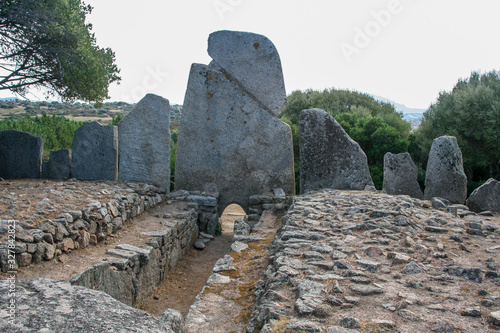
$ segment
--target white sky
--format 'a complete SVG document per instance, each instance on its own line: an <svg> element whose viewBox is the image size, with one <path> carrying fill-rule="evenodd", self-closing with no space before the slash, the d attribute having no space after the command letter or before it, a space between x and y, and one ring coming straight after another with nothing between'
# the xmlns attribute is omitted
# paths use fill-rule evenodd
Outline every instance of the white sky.
<svg viewBox="0 0 500 333"><path fill-rule="evenodd" d="M267 36L276 46L280 54L288 94L297 89L322 89L331 87L354 90L384 97L409 107L426 108L436 100L440 91L451 90L459 78L468 77L472 71L486 72L500 67L500 1L496 0L301 0L113 0L85 0L95 8L87 20L93 24L98 44L102 47L110 47L115 51L122 78L121 84L110 86L111 101L138 102L148 91L170 99L171 104L182 104L191 63L207 63L211 61L206 51L208 35L216 30L234 30L255 32ZM364 31L365 37L361 37L360 31Z"/></svg>

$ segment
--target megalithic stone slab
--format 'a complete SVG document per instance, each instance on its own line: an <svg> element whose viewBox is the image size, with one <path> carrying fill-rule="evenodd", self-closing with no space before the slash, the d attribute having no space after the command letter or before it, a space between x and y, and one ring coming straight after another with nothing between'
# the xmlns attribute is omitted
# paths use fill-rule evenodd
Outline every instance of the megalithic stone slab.
<svg viewBox="0 0 500 333"><path fill-rule="evenodd" d="M72 160L72 177L81 180L116 180L118 173L118 130L116 126L105 126L97 122L90 122L83 125L75 132L73 145Z"/></svg>
<svg viewBox="0 0 500 333"><path fill-rule="evenodd" d="M249 196L271 192L275 188L281 188L289 195L294 195L294 179L292 136L290 127L271 114L236 81L213 61L209 66L200 64L193 64L191 70L184 103L178 142L175 180L177 189L219 192L219 214L231 203L237 203L248 213Z"/></svg>
<svg viewBox="0 0 500 333"><path fill-rule="evenodd" d="M286 105L286 94L280 58L275 46L267 37L258 34L245 32L229 31L225 30L212 33L209 37L208 48L208 53L212 58L229 76L233 82L238 82L239 86L243 88L244 92L253 96L262 106L273 114L277 116Z"/></svg>
<svg viewBox="0 0 500 333"><path fill-rule="evenodd" d="M168 100L162 97L152 94L147 94L134 108L131 112L118 123L120 167L119 178L124 181L140 181L169 189L170 185L170 119L170 105Z"/></svg>
<svg viewBox="0 0 500 333"><path fill-rule="evenodd" d="M50 158L47 166L48 170L48 175L47 173L48 178L59 179L67 179L71 176L70 172L71 164L71 150L67 149L64 149L56 151L50 151Z"/></svg>
<svg viewBox="0 0 500 333"><path fill-rule="evenodd" d="M347 190L363 190L368 186L374 186L369 170L366 156L358 144L353 140L349 136L337 121L323 110L319 109L310 109L301 111L299 125L300 133L301 193L317 189L324 188Z"/></svg>
<svg viewBox="0 0 500 333"><path fill-rule="evenodd" d="M474 191L467 200L467 205L472 211L477 212L490 211L496 213L500 213L500 181L490 178L488 181Z"/></svg>
<svg viewBox="0 0 500 333"><path fill-rule="evenodd" d="M430 199L433 197L439 197L444 198L456 204L464 204L467 194L467 178L464 171L462 154L455 137L451 136L442 136L434 140L430 150L426 173L425 188L425 199Z"/></svg>
<svg viewBox="0 0 500 333"><path fill-rule="evenodd" d="M41 174L41 170L43 147L43 142L42 138L23 132L15 130L2 130L0 133L0 177L5 178L39 178Z"/></svg>
<svg viewBox="0 0 500 333"><path fill-rule="evenodd" d="M409 153L393 154L389 152L384 155L384 167L383 190L387 193L393 195L408 195L415 198L423 199L423 193L418 183L418 170Z"/></svg>

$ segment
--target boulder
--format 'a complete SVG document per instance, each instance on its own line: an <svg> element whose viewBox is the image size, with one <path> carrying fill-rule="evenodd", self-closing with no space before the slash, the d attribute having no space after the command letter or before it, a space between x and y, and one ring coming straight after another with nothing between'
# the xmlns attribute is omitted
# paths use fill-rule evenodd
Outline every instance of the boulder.
<svg viewBox="0 0 500 333"><path fill-rule="evenodd" d="M467 194L467 178L464 171L462 154L455 137L451 136L443 136L438 138L434 139L429 155L425 184L425 199L429 200L433 197L440 197L448 200L456 204L464 204Z"/></svg>
<svg viewBox="0 0 500 333"><path fill-rule="evenodd" d="M39 178L41 174L42 157L43 149L43 142L42 138L23 132L15 130L2 130L0 133L0 177L9 179L12 178Z"/></svg>
<svg viewBox="0 0 500 333"><path fill-rule="evenodd" d="M488 211L496 213L500 213L500 182L492 178L490 178L487 182L475 190L470 196L467 201L467 205L469 209L475 212L479 212Z"/></svg>
<svg viewBox="0 0 500 333"><path fill-rule="evenodd" d="M123 332L153 332L180 333L179 327L182 327L180 319L169 314L157 318L141 310L135 309L120 302L103 292L72 285L67 282L42 279L20 281L16 287L15 298L17 310L14 318L9 317L6 310L4 319L0 321L0 331L5 332ZM0 284L0 308L5 309L11 304L7 284Z"/></svg>
<svg viewBox="0 0 500 333"><path fill-rule="evenodd" d="M366 156L358 144L351 138L334 118L321 109L310 109L301 111L299 126L300 132L301 193L322 188L328 188L344 190L363 190L368 186L374 186L369 170Z"/></svg>
<svg viewBox="0 0 500 333"><path fill-rule="evenodd" d="M184 103L178 142L175 180L177 189L220 193L218 207L219 215L230 203L236 203L248 212L249 196L270 192L275 188L282 188L288 196L295 194L292 137L290 127L275 116L269 109L272 102L262 102L254 94L260 94L252 90L252 78L258 73L264 73L269 67L269 59L279 59L277 52L271 57L255 57L247 53L259 51L253 47L249 48L240 45L240 41L253 39L261 45L271 45L265 37L249 33L225 32L221 36L233 36L222 42L218 34L212 35L209 41L209 49L212 55L219 60L220 65L214 61L209 65L193 64L191 70ZM238 57L253 61L249 66L243 65L238 70L232 69ZM259 82L270 87L280 87L284 84L282 80L275 83ZM266 91L267 96L282 96L276 89ZM231 60L227 60L221 53L231 53ZM274 109L284 105L282 101L275 104ZM260 76L260 80L275 80L276 78L267 78ZM279 66L278 62L272 66Z"/></svg>
<svg viewBox="0 0 500 333"><path fill-rule="evenodd" d="M56 151L50 151L50 158L47 166L48 170L48 178L59 179L67 179L71 177L71 150L67 149L64 149Z"/></svg>
<svg viewBox="0 0 500 333"><path fill-rule="evenodd" d="M118 123L119 140L120 168L119 179L125 181L136 181L151 184L169 189L170 185L170 119L169 121L170 108L169 101L162 97L152 94L148 94Z"/></svg>
<svg viewBox="0 0 500 333"><path fill-rule="evenodd" d="M418 170L409 153L395 154L389 152L384 155L384 166L383 189L385 192L391 195L408 195L415 198L423 199L423 193L417 181L418 175Z"/></svg>
<svg viewBox="0 0 500 333"><path fill-rule="evenodd" d="M72 177L81 180L116 180L118 173L118 130L116 126L104 126L97 122L90 122L83 125L75 132L73 145L72 168Z"/></svg>

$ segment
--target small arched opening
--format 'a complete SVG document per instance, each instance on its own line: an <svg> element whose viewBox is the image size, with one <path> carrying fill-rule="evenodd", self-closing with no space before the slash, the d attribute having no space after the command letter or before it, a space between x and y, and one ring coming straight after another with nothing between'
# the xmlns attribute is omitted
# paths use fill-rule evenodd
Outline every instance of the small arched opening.
<svg viewBox="0 0 500 333"><path fill-rule="evenodd" d="M220 218L220 226L222 230L217 230L223 235L233 237L234 231L234 225L235 221L239 219L244 220L246 216L246 214L242 207L234 203L227 206L224 210Z"/></svg>

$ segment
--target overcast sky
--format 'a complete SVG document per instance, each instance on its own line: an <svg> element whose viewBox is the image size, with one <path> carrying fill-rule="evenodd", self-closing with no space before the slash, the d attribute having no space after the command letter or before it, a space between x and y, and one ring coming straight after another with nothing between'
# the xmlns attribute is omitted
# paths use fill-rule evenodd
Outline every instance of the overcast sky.
<svg viewBox="0 0 500 333"><path fill-rule="evenodd" d="M322 89L331 87L354 90L384 97L409 107L426 108L435 101L440 91L451 90L459 78L468 77L472 71L486 72L500 67L500 1L496 0L311 0L141 0L85 0L95 8L87 20L93 24L98 44L102 47L110 47L115 51L122 78L121 85L113 84L110 88L111 101L137 102L148 92L156 93L170 100L173 105L183 103L191 63L207 63L211 61L206 51L208 35L216 30L234 30L254 32L267 36L276 46L281 58L287 93L300 89Z"/></svg>

